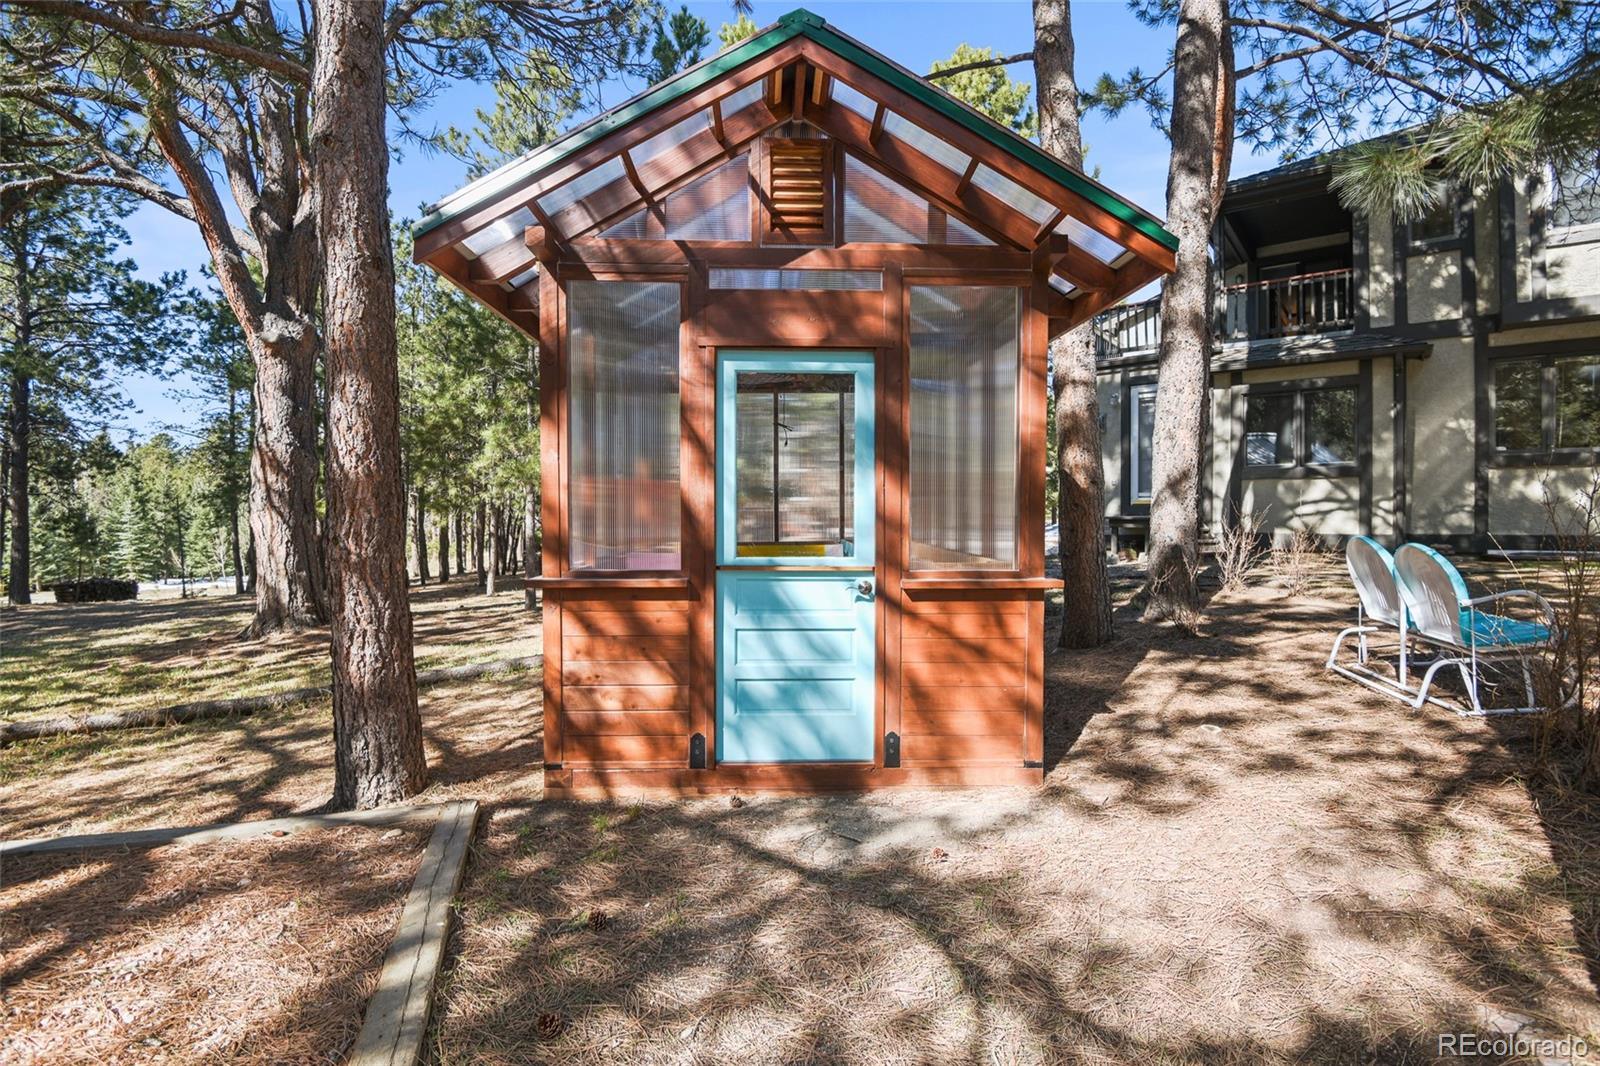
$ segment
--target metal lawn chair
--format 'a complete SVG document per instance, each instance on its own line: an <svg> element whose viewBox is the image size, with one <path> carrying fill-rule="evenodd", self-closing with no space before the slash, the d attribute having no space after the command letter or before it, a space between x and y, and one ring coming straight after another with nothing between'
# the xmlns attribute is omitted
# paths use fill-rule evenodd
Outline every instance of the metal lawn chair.
<svg viewBox="0 0 1600 1066"><path fill-rule="evenodd" d="M1437 648L1440 653L1430 664L1413 699L1414 708L1428 702L1452 708L1462 715L1537 713L1547 709L1537 705L1533 686L1531 658L1551 646L1556 632L1556 614L1548 601L1534 592L1519 589L1476 598L1470 597L1465 582L1450 560L1424 545L1405 544L1393 556L1398 586L1412 638ZM1522 706L1484 708L1479 691L1483 666L1504 666L1514 661L1520 667L1526 703ZM1428 695L1438 671L1451 665L1457 667L1471 703L1468 710ZM1488 612L1486 606L1516 599L1531 602L1544 616L1544 622L1520 620Z"/></svg>
<svg viewBox="0 0 1600 1066"><path fill-rule="evenodd" d="M1398 587L1394 556L1380 544L1368 537L1356 536L1349 538L1345 552L1347 566L1358 597L1357 624L1337 634L1325 668L1382 693L1410 701L1407 656L1408 648L1406 611ZM1373 635L1392 632L1398 636L1399 660L1394 675L1380 674L1369 666ZM1340 662L1342 646L1351 636L1356 638L1356 663L1350 666Z"/></svg>

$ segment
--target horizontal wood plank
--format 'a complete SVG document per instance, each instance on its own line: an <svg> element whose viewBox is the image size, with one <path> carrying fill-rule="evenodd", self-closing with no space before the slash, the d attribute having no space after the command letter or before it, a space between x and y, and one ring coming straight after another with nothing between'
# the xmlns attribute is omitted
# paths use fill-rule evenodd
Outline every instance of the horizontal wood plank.
<svg viewBox="0 0 1600 1066"><path fill-rule="evenodd" d="M578 607L570 609L564 621L563 636L569 638L643 637L686 638L688 634L688 612L680 610L648 610L602 611Z"/></svg>
<svg viewBox="0 0 1600 1066"><path fill-rule="evenodd" d="M662 662L687 661L689 653L687 636L676 638L626 637L567 637L563 634L563 655L566 660L599 662L603 661L624 662L635 661Z"/></svg>
<svg viewBox="0 0 1600 1066"><path fill-rule="evenodd" d="M903 614L901 625L902 636L906 639L935 638L999 638L1022 639L1028 635L1028 619L1024 609L1003 609L984 612L966 612L957 617L942 613Z"/></svg>
<svg viewBox="0 0 1600 1066"><path fill-rule="evenodd" d="M906 615L988 614L999 615L1015 614L1025 617L1028 605L1025 592L979 592L906 595L903 601L903 610Z"/></svg>
<svg viewBox="0 0 1600 1066"><path fill-rule="evenodd" d="M1010 761L1021 762L1023 758L1023 741L1020 729L1015 734L1007 736L945 736L923 735L904 737L902 744L902 758L908 761Z"/></svg>
<svg viewBox="0 0 1600 1066"><path fill-rule="evenodd" d="M935 685L931 686L909 679L902 689L903 715L919 712L964 711L996 711L1021 712L1025 702L1025 689L1020 684L1008 687Z"/></svg>
<svg viewBox="0 0 1600 1066"><path fill-rule="evenodd" d="M563 742L563 765L609 763L629 764L652 763L688 763L688 744L682 736L650 736L566 735Z"/></svg>
<svg viewBox="0 0 1600 1066"><path fill-rule="evenodd" d="M670 611L685 612L689 609L691 601L684 590L648 588L619 588L593 587L580 589L561 589L562 604L568 611L606 613L650 613Z"/></svg>
<svg viewBox="0 0 1600 1066"><path fill-rule="evenodd" d="M562 682L564 692L575 686L640 686L681 685L687 684L689 671L686 661L649 662L645 661L569 661L563 663Z"/></svg>
<svg viewBox="0 0 1600 1066"><path fill-rule="evenodd" d="M1015 706L1003 709L977 710L929 710L921 706L904 708L902 712L902 733L906 736L931 735L954 736L1001 736L1016 739L1022 737L1023 713L1019 701ZM968 689L955 691L983 691Z"/></svg>
<svg viewBox="0 0 1600 1066"><path fill-rule="evenodd" d="M938 637L934 638L907 638L902 641L901 659L903 663L940 663L952 666L981 666L989 664L1020 663L1024 661L1026 650L1026 639L962 637L950 638Z"/></svg>
<svg viewBox="0 0 1600 1066"><path fill-rule="evenodd" d="M954 666L947 663L913 662L902 662L903 684L910 690L919 692L948 687L1021 687L1025 681L1024 662L1018 661L1003 663L984 663Z"/></svg>
<svg viewBox="0 0 1600 1066"><path fill-rule="evenodd" d="M682 709L639 711L575 711L568 709L565 713L566 743L570 745L574 736L664 736L687 737L691 731L689 713L686 707Z"/></svg>
<svg viewBox="0 0 1600 1066"><path fill-rule="evenodd" d="M620 685L576 686L565 686L563 692L564 708L569 711L638 711L669 710L689 706L689 689L680 685Z"/></svg>

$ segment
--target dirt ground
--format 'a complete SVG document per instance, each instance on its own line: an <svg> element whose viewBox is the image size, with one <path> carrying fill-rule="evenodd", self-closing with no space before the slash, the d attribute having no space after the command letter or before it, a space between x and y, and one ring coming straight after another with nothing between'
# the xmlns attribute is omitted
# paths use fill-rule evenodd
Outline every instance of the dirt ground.
<svg viewBox="0 0 1600 1066"><path fill-rule="evenodd" d="M172 598L114 603L60 606L44 603L0 612L0 721L160 707L182 702L256 695L329 683L327 630L278 635L260 642L240 642L233 638L251 622L251 599L215 595L186 601ZM538 646L528 644L527 614L520 585L490 598L478 594L471 580L459 580L412 589L417 668L452 666L536 653Z"/></svg>
<svg viewBox="0 0 1600 1066"><path fill-rule="evenodd" d="M435 1063L762 1062L1408 1063L1437 1061L1438 1033L1577 1035L1600 1048L1600 804L1543 786L1530 774L1529 724L1413 712L1321 671L1328 642L1353 608L1334 581L1297 600L1267 588L1213 600L1203 637L1149 629L1122 610L1116 642L1093 652L1053 652L1047 661L1046 786L1041 790L879 794L855 797L541 803L539 697L532 674L425 691L421 701L434 779L425 799L472 795L486 802L429 1042ZM274 815L315 806L332 790L326 705L235 722L16 746L4 755L0 823L6 836Z"/></svg>
<svg viewBox="0 0 1600 1066"><path fill-rule="evenodd" d="M0 934L6 947L0 978L6 993L0 1011L0 1061L22 1064L224 1061L261 1064L338 1062L356 1035L426 841L426 827L389 830L346 827L273 838L171 846L148 850L104 849L7 858L0 894Z"/></svg>

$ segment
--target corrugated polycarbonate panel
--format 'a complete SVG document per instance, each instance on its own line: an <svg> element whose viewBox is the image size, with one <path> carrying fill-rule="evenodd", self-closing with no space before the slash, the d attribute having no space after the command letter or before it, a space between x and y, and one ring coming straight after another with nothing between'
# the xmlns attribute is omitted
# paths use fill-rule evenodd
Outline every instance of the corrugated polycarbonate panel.
<svg viewBox="0 0 1600 1066"><path fill-rule="evenodd" d="M1048 283L1052 289L1065 295L1070 295L1076 291L1076 286L1060 276L1052 273L1047 279Z"/></svg>
<svg viewBox="0 0 1600 1066"><path fill-rule="evenodd" d="M1056 213L1058 209L1053 205L1016 182L986 165L981 163L974 172L972 183L1036 222L1042 222Z"/></svg>
<svg viewBox="0 0 1600 1066"><path fill-rule="evenodd" d="M553 215L590 194L620 179L625 178L625 169L620 157L613 157L592 169L580 174L566 184L540 197L537 204L548 215Z"/></svg>
<svg viewBox="0 0 1600 1066"><path fill-rule="evenodd" d="M926 243L928 236L928 202L853 157L846 157L844 212L844 242L849 243L896 243L917 244Z"/></svg>
<svg viewBox="0 0 1600 1066"><path fill-rule="evenodd" d="M720 107L724 119L733 114L760 101L765 90L765 80L758 80L730 94L721 100Z"/></svg>
<svg viewBox="0 0 1600 1066"><path fill-rule="evenodd" d="M1019 333L1019 290L1009 287L951 286L913 286L910 291L910 561L913 569L1010 569L1016 563Z"/></svg>
<svg viewBox="0 0 1600 1066"><path fill-rule="evenodd" d="M891 111L886 113L883 127L884 133L901 141L937 162L957 175L963 175L972 158L966 153L896 113Z"/></svg>
<svg viewBox="0 0 1600 1066"><path fill-rule="evenodd" d="M647 139L629 151L637 169L641 168L689 139L696 134L711 128L710 111L706 109L698 112Z"/></svg>
<svg viewBox="0 0 1600 1066"><path fill-rule="evenodd" d="M672 570L680 567L679 392L680 287L677 283L575 281L568 283L569 344L569 524L571 565L576 568L635 570Z"/></svg>
<svg viewBox="0 0 1600 1066"><path fill-rule="evenodd" d="M522 236L527 227L535 224L536 218L525 206L519 208L482 230L469 236L458 246L469 259L473 259L508 241Z"/></svg>
<svg viewBox="0 0 1600 1066"><path fill-rule="evenodd" d="M851 86L835 78L832 83L831 97L834 102L841 105L860 116L870 121L874 118L878 104Z"/></svg>
<svg viewBox="0 0 1600 1066"><path fill-rule="evenodd" d="M709 273L709 285L711 289L732 290L851 291L882 291L883 280L881 271L861 270L824 270L749 268L713 268Z"/></svg>
<svg viewBox="0 0 1600 1066"><path fill-rule="evenodd" d="M947 215L945 243L950 245L967 246L993 246L994 242L965 223L955 217Z"/></svg>
<svg viewBox="0 0 1600 1066"><path fill-rule="evenodd" d="M746 241L750 239L750 211L748 157L741 155L665 197L658 208L644 208L601 232L602 238L681 240L723 240Z"/></svg>
<svg viewBox="0 0 1600 1066"><path fill-rule="evenodd" d="M1119 243L1092 229L1077 218L1070 215L1055 227L1055 232L1066 235L1072 244L1081 247L1096 258L1107 264L1113 263L1126 253L1127 249Z"/></svg>

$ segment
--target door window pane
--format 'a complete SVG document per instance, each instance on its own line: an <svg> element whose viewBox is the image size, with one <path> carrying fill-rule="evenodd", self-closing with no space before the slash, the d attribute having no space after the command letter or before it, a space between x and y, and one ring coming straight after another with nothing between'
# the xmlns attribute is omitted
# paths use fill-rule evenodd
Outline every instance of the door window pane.
<svg viewBox="0 0 1600 1066"><path fill-rule="evenodd" d="M1012 568L1016 565L1019 330L1019 294L1015 288L979 286L912 286L910 297L910 562L913 569Z"/></svg>
<svg viewBox="0 0 1600 1066"><path fill-rule="evenodd" d="M1600 356L1587 356L1556 360L1555 426L1556 433L1555 448L1600 448Z"/></svg>
<svg viewBox="0 0 1600 1066"><path fill-rule="evenodd" d="M679 286L675 283L583 282L568 284L569 345L569 526L571 567L636 570L677 569L680 565Z"/></svg>
<svg viewBox="0 0 1600 1066"><path fill-rule="evenodd" d="M1291 392L1248 396L1246 411L1246 466L1294 465L1295 460L1293 425L1294 396Z"/></svg>
<svg viewBox="0 0 1600 1066"><path fill-rule="evenodd" d="M1356 461L1356 420L1357 394L1355 389L1326 389L1306 393L1304 398L1306 428L1307 463L1314 464L1352 463Z"/></svg>
<svg viewBox="0 0 1600 1066"><path fill-rule="evenodd" d="M854 374L739 372L737 378L735 443L738 555L746 557L847 557L854 554L855 405Z"/></svg>
<svg viewBox="0 0 1600 1066"><path fill-rule="evenodd" d="M1495 401L1495 441L1497 449L1538 451L1542 446L1541 393L1542 370L1536 361L1510 361L1497 363L1494 370Z"/></svg>

